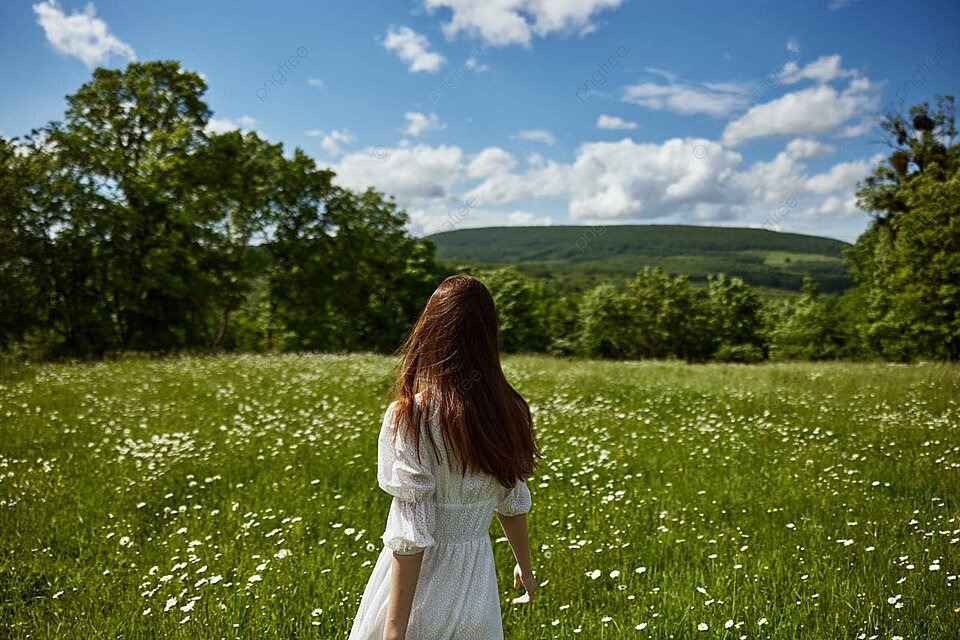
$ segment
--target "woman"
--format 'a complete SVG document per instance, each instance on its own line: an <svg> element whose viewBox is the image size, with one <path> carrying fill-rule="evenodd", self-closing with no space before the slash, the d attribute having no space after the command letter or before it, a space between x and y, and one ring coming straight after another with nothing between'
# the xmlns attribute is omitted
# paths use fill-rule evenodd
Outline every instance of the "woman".
<svg viewBox="0 0 960 640"><path fill-rule="evenodd" d="M515 555L514 587L526 589L513 603L529 603L538 588L532 571L525 513L530 509L530 493L523 479L532 474L538 454L528 405L506 380L500 366L496 314L492 296L483 284L471 276L459 275L446 279L431 296L404 346L396 398L385 413L378 443L378 481L381 488L393 496L383 540L385 545L369 579L350 636L350 640L494 640L503 638L497 582L489 534L489 525L495 512Z"/></svg>

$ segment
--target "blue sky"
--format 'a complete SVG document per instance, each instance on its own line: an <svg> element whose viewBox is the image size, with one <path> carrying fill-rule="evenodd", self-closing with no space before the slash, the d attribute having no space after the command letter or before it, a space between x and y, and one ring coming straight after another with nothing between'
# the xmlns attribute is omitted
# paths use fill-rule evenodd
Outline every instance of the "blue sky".
<svg viewBox="0 0 960 640"><path fill-rule="evenodd" d="M63 116L66 95L75 92L96 66L122 67L131 60L173 59L206 77L211 130L250 129L292 151L296 146L337 172L339 183L358 190L370 185L392 195L410 215L412 233L491 225L669 223L757 227L855 240L869 219L855 208L855 187L887 151L876 126L876 116L903 102L907 106L960 90L960 3L845 0L643 3L636 0L412 0L333 2L55 1L4 0L0 8L0 134L11 138Z"/></svg>

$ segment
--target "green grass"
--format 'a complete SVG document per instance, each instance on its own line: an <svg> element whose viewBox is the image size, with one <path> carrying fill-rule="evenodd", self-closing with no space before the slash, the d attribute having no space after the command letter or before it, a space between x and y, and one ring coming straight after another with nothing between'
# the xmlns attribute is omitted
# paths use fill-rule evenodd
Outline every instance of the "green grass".
<svg viewBox="0 0 960 640"><path fill-rule="evenodd" d="M761 251L757 252L745 252L743 253L759 255L763 260L765 264L780 267L784 267L793 264L812 262L816 262L831 263L838 260L837 257L828 255L812 253L800 253L785 251Z"/></svg>
<svg viewBox="0 0 960 640"><path fill-rule="evenodd" d="M531 403L545 456L531 487L535 498L530 525L542 589L533 607L503 609L506 638L892 638L960 638L960 406L960 369L956 365L792 364L689 366L673 362L611 363L514 356L504 362L508 376ZM38 366L0 380L0 638L345 638L379 545L389 498L375 486L375 440L389 390L392 361L377 356L301 356L114 361L110 363ZM494 544L505 599L511 564L506 543Z"/></svg>

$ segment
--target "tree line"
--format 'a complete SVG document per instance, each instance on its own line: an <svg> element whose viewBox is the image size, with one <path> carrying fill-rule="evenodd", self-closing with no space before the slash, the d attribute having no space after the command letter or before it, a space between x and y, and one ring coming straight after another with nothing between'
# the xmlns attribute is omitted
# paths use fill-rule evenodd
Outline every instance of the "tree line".
<svg viewBox="0 0 960 640"><path fill-rule="evenodd" d="M299 148L290 153L250 132L210 133L204 79L171 61L151 61L116 70L99 69L68 101L65 116L19 139L0 138L0 349L8 358L99 357L126 351L394 351L439 280L460 268L437 261L432 242L409 235L406 215L391 198L372 189L359 193L337 186L333 171L320 167ZM611 358L672 358L753 362L769 358L880 358L899 360L960 358L960 175L952 97L941 97L933 110L926 103L882 120L893 152L866 180L858 194L862 207L873 214L871 223L847 254L857 285L838 295L823 295L811 279L797 298L769 300L741 280L718 274L702 285L647 267L628 282L606 282L582 293L570 293L510 268L478 273L497 299L504 350Z"/></svg>

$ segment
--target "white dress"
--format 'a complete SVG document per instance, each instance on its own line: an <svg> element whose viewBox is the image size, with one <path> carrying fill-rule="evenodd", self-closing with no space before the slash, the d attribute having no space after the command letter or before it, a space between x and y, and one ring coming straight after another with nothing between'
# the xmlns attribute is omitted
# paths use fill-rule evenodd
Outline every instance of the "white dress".
<svg viewBox="0 0 960 640"><path fill-rule="evenodd" d="M406 637L415 640L499 640L503 638L499 595L489 532L494 512L510 516L527 512L532 504L526 483L520 482L512 489L506 489L491 475L467 472L465 478L459 468L451 469L447 464L440 429L435 420L431 425L440 455L438 459L425 433L421 433L419 462L413 443L403 441L392 424L395 404L391 404L385 414L378 442L378 481L381 488L393 496L383 540L385 544L366 587L349 638L353 640L381 640L390 592L392 554L424 553Z"/></svg>

